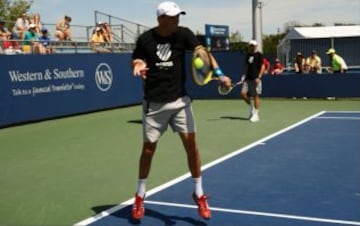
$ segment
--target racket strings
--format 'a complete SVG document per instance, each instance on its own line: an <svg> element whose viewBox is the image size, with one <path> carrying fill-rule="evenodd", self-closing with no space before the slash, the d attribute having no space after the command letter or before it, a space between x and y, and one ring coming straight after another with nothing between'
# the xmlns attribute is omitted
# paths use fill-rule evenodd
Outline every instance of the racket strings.
<svg viewBox="0 0 360 226"><path fill-rule="evenodd" d="M234 87L233 83L230 87L228 87L224 85L220 84L219 86L218 84L218 90L219 94L224 95L229 94Z"/></svg>
<svg viewBox="0 0 360 226"><path fill-rule="evenodd" d="M206 52L204 51L199 51L195 53L194 52L193 59L193 77L195 81L198 85L204 85L211 81L212 79L212 69L211 65L210 58ZM197 68L194 62L195 62L195 59L201 59L202 63L202 64L201 68Z"/></svg>

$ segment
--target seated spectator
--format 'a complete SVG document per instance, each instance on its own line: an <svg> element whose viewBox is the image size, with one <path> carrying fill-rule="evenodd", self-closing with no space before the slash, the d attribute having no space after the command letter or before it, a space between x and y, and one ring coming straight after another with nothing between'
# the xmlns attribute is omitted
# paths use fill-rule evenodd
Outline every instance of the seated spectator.
<svg viewBox="0 0 360 226"><path fill-rule="evenodd" d="M72 40L72 36L70 28L70 23L72 20L70 16L65 15L64 18L60 19L56 24L56 28L55 35L58 39L60 41L70 41Z"/></svg>
<svg viewBox="0 0 360 226"><path fill-rule="evenodd" d="M345 61L340 55L336 54L336 53L335 49L331 48L325 53L330 57L331 63L331 67L328 68L328 72L331 73L346 73L347 69L348 69L347 65Z"/></svg>
<svg viewBox="0 0 360 226"><path fill-rule="evenodd" d="M317 54L315 50L313 50L311 54L306 60L306 70L311 73L316 73L320 74L321 72L321 60L319 56L317 56Z"/></svg>
<svg viewBox="0 0 360 226"><path fill-rule="evenodd" d="M41 36L39 38L39 42L45 47L46 53L50 54L55 53L55 51L50 45L50 40L51 42L48 31L47 29L43 27L41 31Z"/></svg>
<svg viewBox="0 0 360 226"><path fill-rule="evenodd" d="M4 20L0 18L0 41L4 41L9 40L11 36L11 32L9 32L5 26L5 22Z"/></svg>
<svg viewBox="0 0 360 226"><path fill-rule="evenodd" d="M302 54L301 52L297 52L296 58L294 60L294 68L295 72L300 74L306 72L305 67L305 58Z"/></svg>
<svg viewBox="0 0 360 226"><path fill-rule="evenodd" d="M29 18L29 23L31 24L35 24L36 26L36 32L40 34L43 26L40 20L40 14L38 13L36 13L32 15Z"/></svg>
<svg viewBox="0 0 360 226"><path fill-rule="evenodd" d="M270 71L271 75L278 75L282 74L284 70L284 66L283 66L278 58L275 59L275 64L271 66L271 67Z"/></svg>
<svg viewBox="0 0 360 226"><path fill-rule="evenodd" d="M22 53L19 46L19 42L15 40L10 40L11 36L11 32L8 31L5 26L5 21L1 19L0 20L0 40L2 43L2 49L4 54L9 55L19 54Z"/></svg>
<svg viewBox="0 0 360 226"><path fill-rule="evenodd" d="M113 33L111 28L109 24L107 23L103 23L102 27L104 34L104 41L107 43L111 44L113 41Z"/></svg>
<svg viewBox="0 0 360 226"><path fill-rule="evenodd" d="M23 53L21 49L20 48L19 42L16 40L8 40L3 42L3 50L4 48L3 52L4 54L9 55L21 54Z"/></svg>
<svg viewBox="0 0 360 226"><path fill-rule="evenodd" d="M45 48L39 41L39 36L37 32L36 31L36 25L34 24L30 24L29 27L28 31L25 33L25 37L24 38L25 42L24 44L31 47L32 54L33 53L45 54L46 53L46 49Z"/></svg>
<svg viewBox="0 0 360 226"><path fill-rule="evenodd" d="M104 47L105 42L104 39L103 35L103 31L101 27L97 27L95 32L92 36L90 42L91 47L93 50L94 51L98 53L109 53L110 51L110 50Z"/></svg>
<svg viewBox="0 0 360 226"><path fill-rule="evenodd" d="M269 73L270 69L270 63L267 58L264 57L263 60L263 65L265 66L264 75Z"/></svg>
<svg viewBox="0 0 360 226"><path fill-rule="evenodd" d="M29 27L29 23L30 24L26 13L22 13L18 18L15 23L14 27L13 28L13 38L16 39L20 39L20 40L24 39L25 34L27 31Z"/></svg>

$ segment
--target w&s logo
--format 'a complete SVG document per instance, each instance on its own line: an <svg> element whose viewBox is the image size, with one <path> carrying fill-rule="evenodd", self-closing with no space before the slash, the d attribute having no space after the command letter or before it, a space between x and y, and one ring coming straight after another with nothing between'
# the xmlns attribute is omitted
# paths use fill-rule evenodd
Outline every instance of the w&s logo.
<svg viewBox="0 0 360 226"><path fill-rule="evenodd" d="M105 92L109 90L111 88L113 80L113 74L111 68L108 64L104 63L102 63L98 65L95 72L95 81L97 86L101 91Z"/></svg>

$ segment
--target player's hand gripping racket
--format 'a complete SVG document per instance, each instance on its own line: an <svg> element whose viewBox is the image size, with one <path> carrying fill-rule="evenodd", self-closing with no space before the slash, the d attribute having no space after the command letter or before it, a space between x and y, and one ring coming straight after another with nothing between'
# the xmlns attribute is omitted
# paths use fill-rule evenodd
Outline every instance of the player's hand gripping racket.
<svg viewBox="0 0 360 226"><path fill-rule="evenodd" d="M236 83L232 83L229 87L222 85L224 84L219 84L218 87L218 93L221 95L226 95L230 93L234 88L243 84L245 80L245 76L244 75L242 76L240 81Z"/></svg>
<svg viewBox="0 0 360 226"><path fill-rule="evenodd" d="M212 65L212 59L209 52L204 48L198 48L193 52L192 61L192 76L195 83L200 86L203 86L207 84L211 81L214 80L218 80L218 77L214 75L214 73Z"/></svg>

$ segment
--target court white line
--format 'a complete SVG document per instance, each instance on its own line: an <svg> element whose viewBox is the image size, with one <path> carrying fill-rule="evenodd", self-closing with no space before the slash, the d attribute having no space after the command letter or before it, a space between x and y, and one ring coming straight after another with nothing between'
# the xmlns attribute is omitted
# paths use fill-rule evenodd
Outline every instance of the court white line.
<svg viewBox="0 0 360 226"><path fill-rule="evenodd" d="M347 225L360 225L360 222L354 221L342 220L313 217L285 214L272 213L266 212L250 211L244 210L228 209L224 208L210 207L211 210L219 212L232 213L248 215L252 215L269 217L282 218L289 219L306 221L319 222ZM165 206L177 207L184 208L191 208L193 209L198 207L194 205L190 205L175 203L170 203L146 200L145 203L149 204Z"/></svg>
<svg viewBox="0 0 360 226"><path fill-rule="evenodd" d="M326 113L342 113L340 114L347 113L360 113L360 111L326 111Z"/></svg>
<svg viewBox="0 0 360 226"><path fill-rule="evenodd" d="M209 163L205 165L201 168L202 171L207 169L224 161L242 153L258 145L260 145L273 138L294 128L311 120L312 119L317 117L325 113L325 110L315 114L281 130L270 135L253 143L220 158ZM83 226L88 225L107 216L111 215L111 214L120 210L133 203L134 197L128 200L103 212L74 224L74 226ZM166 183L147 191L146 196L148 197L165 189L190 177L191 177L190 173L187 173Z"/></svg>
<svg viewBox="0 0 360 226"><path fill-rule="evenodd" d="M360 117L337 117L326 116L322 117L318 117L315 119L332 119L347 120L360 120Z"/></svg>

